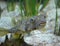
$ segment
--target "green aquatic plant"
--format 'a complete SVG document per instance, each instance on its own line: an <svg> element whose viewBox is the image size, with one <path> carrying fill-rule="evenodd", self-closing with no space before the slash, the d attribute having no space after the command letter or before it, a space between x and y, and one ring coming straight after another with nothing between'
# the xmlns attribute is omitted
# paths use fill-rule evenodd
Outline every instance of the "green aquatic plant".
<svg viewBox="0 0 60 46"><path fill-rule="evenodd" d="M21 13L21 16L23 16L24 4L24 0L19 0L19 5Z"/></svg>
<svg viewBox="0 0 60 46"><path fill-rule="evenodd" d="M16 2L13 1L15 0L7 0L7 7L8 11L13 11L15 8Z"/></svg>
<svg viewBox="0 0 60 46"><path fill-rule="evenodd" d="M57 4L58 4L57 0L55 0L56 9L56 13L55 24L54 34L58 35L59 30L58 21L58 15L57 8L58 8Z"/></svg>
<svg viewBox="0 0 60 46"><path fill-rule="evenodd" d="M3 10L2 10L0 6L0 16L1 18L1 14Z"/></svg>
<svg viewBox="0 0 60 46"><path fill-rule="evenodd" d="M41 9L39 10L41 11L46 7L49 1L50 0L44 0L46 1L42 0L41 1L40 5L41 3L43 5Z"/></svg>
<svg viewBox="0 0 60 46"><path fill-rule="evenodd" d="M50 0L44 0L46 1L42 0L31 0L33 1L29 0L19 0L20 5L21 15L23 15L22 10L24 11L24 15L27 16L34 16L38 14L38 9L42 3L42 5L43 5L41 9L39 10L41 11L45 8L49 1Z"/></svg>
<svg viewBox="0 0 60 46"><path fill-rule="evenodd" d="M31 0L33 1L29 0L25 0L24 3L25 1L25 6L24 4L25 10L25 16L33 16L37 14L36 11L36 0Z"/></svg>
<svg viewBox="0 0 60 46"><path fill-rule="evenodd" d="M0 9L0 18L1 16L1 7Z"/></svg>
<svg viewBox="0 0 60 46"><path fill-rule="evenodd" d="M58 4L57 2L57 7L60 8L60 0L57 0Z"/></svg>
<svg viewBox="0 0 60 46"><path fill-rule="evenodd" d="M23 9L24 11L24 15L27 16L33 16L37 14L37 11L36 6L37 8L40 7L36 5L38 4L36 0L31 0L33 1L29 0L20 0L19 3L20 1L20 6L21 12L21 14Z"/></svg>

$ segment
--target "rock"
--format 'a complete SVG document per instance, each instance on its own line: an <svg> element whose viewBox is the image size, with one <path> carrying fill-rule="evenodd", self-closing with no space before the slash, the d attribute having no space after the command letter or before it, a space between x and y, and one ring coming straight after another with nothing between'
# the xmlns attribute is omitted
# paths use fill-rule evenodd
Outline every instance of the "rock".
<svg viewBox="0 0 60 46"><path fill-rule="evenodd" d="M41 29L39 32L39 30L35 30L29 33L32 35L42 34L40 33L42 33Z"/></svg>
<svg viewBox="0 0 60 46"><path fill-rule="evenodd" d="M52 33L53 35L54 31L50 29L51 30L46 30L45 33L50 34L48 33Z"/></svg>
<svg viewBox="0 0 60 46"><path fill-rule="evenodd" d="M7 8L7 6L6 2L4 2L0 1L0 6L3 11L5 8Z"/></svg>
<svg viewBox="0 0 60 46"><path fill-rule="evenodd" d="M46 20L46 24L45 28L48 30L52 30L52 32L54 32L55 22L56 13L56 9L53 9L49 11L48 10ZM60 18L60 9L57 9L58 13L57 11L58 15L58 24L60 24L60 20L59 22Z"/></svg>
<svg viewBox="0 0 60 46"><path fill-rule="evenodd" d="M5 41L5 37L7 36L2 36L4 37L0 37L0 44L4 42Z"/></svg>
<svg viewBox="0 0 60 46"><path fill-rule="evenodd" d="M3 11L1 14L0 22L1 23L0 26L2 28L2 27L8 29L12 28L14 26L14 24L12 20L14 19L16 21L16 24L18 21L20 21L21 18L21 16L20 16L20 10L19 10L19 7L17 3L14 11L10 11L8 12L8 10L7 10L7 3L6 2L0 1L0 6ZM12 18L14 18L12 19ZM2 6L3 5L3 6Z"/></svg>
<svg viewBox="0 0 60 46"><path fill-rule="evenodd" d="M9 29L13 27L12 24L11 18L9 17L3 17L1 18L0 19L0 28L2 28Z"/></svg>
<svg viewBox="0 0 60 46"><path fill-rule="evenodd" d="M4 36L0 36L0 44L5 42L6 36L5 34ZM11 40L11 33L8 33L7 35L9 40Z"/></svg>
<svg viewBox="0 0 60 46"><path fill-rule="evenodd" d="M56 44L59 46L60 46L60 43Z"/></svg>
<svg viewBox="0 0 60 46"><path fill-rule="evenodd" d="M50 0L48 4L43 10L47 15L46 20L46 26L45 26L48 32L49 29L50 31L51 29L52 33L54 32L55 22L56 13L56 9L55 0ZM58 24L60 24L60 20L59 22L60 18L60 8L57 9L58 17Z"/></svg>
<svg viewBox="0 0 60 46"><path fill-rule="evenodd" d="M43 11L47 13L49 11L53 9L55 9L56 5L55 7L55 0L49 0L48 4L47 5L43 10Z"/></svg>
<svg viewBox="0 0 60 46"><path fill-rule="evenodd" d="M8 11L7 8L3 10L2 15L1 13L1 17L5 17L3 16L8 17L13 17L20 16L20 14L19 7L17 5L14 11ZM18 8L17 9L17 7L18 7Z"/></svg>
<svg viewBox="0 0 60 46"><path fill-rule="evenodd" d="M60 42L60 36L56 36L59 42Z"/></svg>
<svg viewBox="0 0 60 46"><path fill-rule="evenodd" d="M55 46L60 46L60 43L56 43Z"/></svg>
<svg viewBox="0 0 60 46"><path fill-rule="evenodd" d="M46 44L46 46L54 46L54 43L50 44Z"/></svg>
<svg viewBox="0 0 60 46"><path fill-rule="evenodd" d="M34 45L34 44L44 43L44 42L49 44L54 43L58 41L56 37L54 34L46 34L46 33L41 33L39 30L34 30L34 33L29 36L26 35L26 36L24 36L24 40L27 44L33 44ZM30 39L31 41L29 41ZM35 31L36 31L36 34ZM28 39L28 38L30 38ZM31 41L33 41L31 42ZM40 33L39 33L40 32Z"/></svg>

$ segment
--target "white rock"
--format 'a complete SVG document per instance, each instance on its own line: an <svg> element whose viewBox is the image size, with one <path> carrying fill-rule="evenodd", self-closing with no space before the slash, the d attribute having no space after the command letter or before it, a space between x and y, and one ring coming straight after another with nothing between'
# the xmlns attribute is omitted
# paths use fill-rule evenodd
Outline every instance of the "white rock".
<svg viewBox="0 0 60 46"><path fill-rule="evenodd" d="M0 37L0 43L4 42L5 41L5 37L7 36L2 36L4 37Z"/></svg>
<svg viewBox="0 0 60 46"><path fill-rule="evenodd" d="M3 9L7 8L7 6L6 2L4 2L0 1L0 5L1 9Z"/></svg>
<svg viewBox="0 0 60 46"><path fill-rule="evenodd" d="M51 9L53 10L49 10L47 13L48 17L55 19L56 15L56 9ZM57 9L58 16L60 17L60 9Z"/></svg>
<svg viewBox="0 0 60 46"><path fill-rule="evenodd" d="M6 34L8 35L8 36L9 41L11 37L11 33Z"/></svg>
<svg viewBox="0 0 60 46"><path fill-rule="evenodd" d="M53 0L49 0L49 2L45 8L44 7L43 11L47 12L53 9L55 9L55 1Z"/></svg>
<svg viewBox="0 0 60 46"><path fill-rule="evenodd" d="M8 11L7 8L4 9L1 15L1 17L5 17L3 16L7 17L5 16L11 17L15 17L20 15L20 10L18 5L16 3L15 10L13 11ZM7 4L6 3L6 5L7 5Z"/></svg>
<svg viewBox="0 0 60 46"><path fill-rule="evenodd" d="M55 46L60 46L60 43L56 43Z"/></svg>
<svg viewBox="0 0 60 46"><path fill-rule="evenodd" d="M50 0L48 4L43 10L43 11L47 13L47 17L46 20L47 22L45 28L48 30L46 31L51 30L53 32L54 32L55 22L56 12L56 8L55 1L54 0ZM60 20L59 22L60 18L60 9L59 8L57 9L58 13L57 11L58 15L58 24L60 24Z"/></svg>
<svg viewBox="0 0 60 46"><path fill-rule="evenodd" d="M9 29L12 27L12 22L10 17L4 17L0 18L0 28L4 28Z"/></svg>
<svg viewBox="0 0 60 46"><path fill-rule="evenodd" d="M54 31L55 23L56 11L56 9L53 9L47 12L47 15L46 22L47 20L45 28L48 30L52 30L52 33ZM59 22L60 18L60 9L57 9L58 13L58 24L60 24L60 20Z"/></svg>
<svg viewBox="0 0 60 46"><path fill-rule="evenodd" d="M25 36L24 39L25 42L31 45L33 45L33 44L32 41L33 43L32 37L27 36L29 37Z"/></svg>
<svg viewBox="0 0 60 46"><path fill-rule="evenodd" d="M49 33L54 33L54 31L50 29L51 30L47 30L44 32L48 34Z"/></svg>
<svg viewBox="0 0 60 46"><path fill-rule="evenodd" d="M29 44L34 44L32 45L42 43L44 42L47 43L52 43L57 42L57 40L55 36L56 35L51 34L41 33L37 32L40 34L33 33L32 35L28 36L24 36L24 41ZM26 39L28 38L29 37L28 41L28 43ZM30 41L29 40L32 40L32 42ZM34 30L34 32L35 32L35 31Z"/></svg>
<svg viewBox="0 0 60 46"><path fill-rule="evenodd" d="M4 42L6 38L6 35L5 35L1 37L0 38L0 44ZM9 41L11 37L11 34L10 33L7 34L8 36Z"/></svg>
<svg viewBox="0 0 60 46"><path fill-rule="evenodd" d="M46 46L54 46L53 42L52 44L46 44Z"/></svg>
<svg viewBox="0 0 60 46"><path fill-rule="evenodd" d="M37 30L35 30L30 33L30 34L34 35L39 34L41 34L41 31Z"/></svg>

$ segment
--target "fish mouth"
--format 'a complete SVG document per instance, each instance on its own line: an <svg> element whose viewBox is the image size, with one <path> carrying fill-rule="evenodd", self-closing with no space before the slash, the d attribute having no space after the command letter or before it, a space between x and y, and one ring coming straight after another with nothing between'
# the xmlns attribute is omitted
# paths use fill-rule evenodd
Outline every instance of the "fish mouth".
<svg viewBox="0 0 60 46"><path fill-rule="evenodd" d="M47 22L43 21L39 24L43 24Z"/></svg>
<svg viewBox="0 0 60 46"><path fill-rule="evenodd" d="M41 25L45 25L47 23L43 21L39 24Z"/></svg>

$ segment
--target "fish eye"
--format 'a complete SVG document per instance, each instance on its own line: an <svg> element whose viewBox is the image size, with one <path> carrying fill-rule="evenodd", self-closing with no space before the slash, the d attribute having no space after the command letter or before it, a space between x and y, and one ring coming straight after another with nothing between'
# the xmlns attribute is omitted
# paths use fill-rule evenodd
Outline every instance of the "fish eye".
<svg viewBox="0 0 60 46"><path fill-rule="evenodd" d="M30 22L33 22L35 20L31 19L30 18Z"/></svg>
<svg viewBox="0 0 60 46"><path fill-rule="evenodd" d="M43 17L46 18L46 16Z"/></svg>

